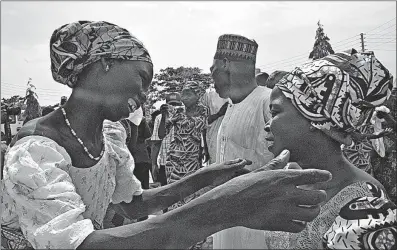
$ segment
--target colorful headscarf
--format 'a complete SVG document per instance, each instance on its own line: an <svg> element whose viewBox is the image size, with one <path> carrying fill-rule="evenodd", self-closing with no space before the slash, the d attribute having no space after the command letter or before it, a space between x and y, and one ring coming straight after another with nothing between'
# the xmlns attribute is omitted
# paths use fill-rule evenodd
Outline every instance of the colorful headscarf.
<svg viewBox="0 0 397 250"><path fill-rule="evenodd" d="M290 99L295 107L308 119L312 121L312 125L324 131L335 130L346 132L356 131L362 126L369 123L376 107L381 105L391 94L393 78L389 72L377 59L372 52L358 52L353 49L351 51L333 54L298 67L280 80L275 86L281 89L286 97Z"/></svg>
<svg viewBox="0 0 397 250"><path fill-rule="evenodd" d="M101 57L135 61L144 61L152 63L149 53L142 43L127 30L116 25L102 21L97 22L85 21L80 21L65 25L55 30L52 35L50 43L51 69L54 80L72 87L76 84L78 76L86 66L95 62L101 59Z"/></svg>
<svg viewBox="0 0 397 250"><path fill-rule="evenodd" d="M285 71L279 71L277 70L270 74L270 75L267 80L266 85L267 88L273 89L276 83L280 80L286 75L289 73Z"/></svg>
<svg viewBox="0 0 397 250"><path fill-rule="evenodd" d="M182 91L185 90L193 90L195 93L199 98L199 99L204 95L205 91L205 90L201 84L199 82L195 81L187 81L184 85L182 89Z"/></svg>

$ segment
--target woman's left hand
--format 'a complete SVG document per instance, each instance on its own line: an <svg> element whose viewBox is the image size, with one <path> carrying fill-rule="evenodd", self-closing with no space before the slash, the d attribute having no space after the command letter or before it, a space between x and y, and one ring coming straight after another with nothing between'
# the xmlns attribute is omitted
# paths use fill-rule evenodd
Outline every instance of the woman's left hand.
<svg viewBox="0 0 397 250"><path fill-rule="evenodd" d="M223 163L219 164L213 164L209 166L203 168L195 172L208 180L210 186L217 186L222 184L240 175L245 174L251 172L243 167L247 165L251 165L252 163L251 161L242 159L234 159L236 160L227 161Z"/></svg>

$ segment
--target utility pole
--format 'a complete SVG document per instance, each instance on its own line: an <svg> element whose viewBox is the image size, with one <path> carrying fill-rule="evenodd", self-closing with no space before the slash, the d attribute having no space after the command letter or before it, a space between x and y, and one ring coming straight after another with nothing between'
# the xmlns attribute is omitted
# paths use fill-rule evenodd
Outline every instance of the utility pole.
<svg viewBox="0 0 397 250"><path fill-rule="evenodd" d="M361 44L362 52L366 51L365 50L364 39L364 34L362 33L360 33L361 39Z"/></svg>

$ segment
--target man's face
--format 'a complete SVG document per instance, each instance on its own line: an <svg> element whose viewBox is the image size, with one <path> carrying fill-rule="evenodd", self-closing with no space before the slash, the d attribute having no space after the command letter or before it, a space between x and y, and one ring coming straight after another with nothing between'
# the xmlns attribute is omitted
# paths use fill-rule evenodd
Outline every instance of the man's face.
<svg viewBox="0 0 397 250"><path fill-rule="evenodd" d="M231 86L230 77L229 73L226 69L225 64L223 60L213 59L213 64L210 69L212 78L213 78L214 82L215 89L221 98L227 98L229 97L229 93Z"/></svg>

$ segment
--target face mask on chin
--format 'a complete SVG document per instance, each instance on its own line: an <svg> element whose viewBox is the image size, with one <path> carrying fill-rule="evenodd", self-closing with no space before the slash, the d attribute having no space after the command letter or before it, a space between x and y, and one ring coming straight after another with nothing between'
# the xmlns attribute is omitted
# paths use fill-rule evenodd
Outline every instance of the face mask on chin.
<svg viewBox="0 0 397 250"><path fill-rule="evenodd" d="M137 126L139 126L139 125L141 122L143 118L143 111L141 107L132 113L130 113L129 117L127 119L129 120Z"/></svg>

